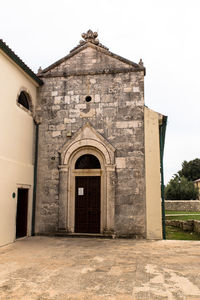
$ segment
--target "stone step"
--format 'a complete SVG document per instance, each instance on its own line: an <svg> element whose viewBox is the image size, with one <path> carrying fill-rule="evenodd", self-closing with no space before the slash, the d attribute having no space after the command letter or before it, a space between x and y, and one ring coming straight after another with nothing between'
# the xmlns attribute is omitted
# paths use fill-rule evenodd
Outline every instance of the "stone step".
<svg viewBox="0 0 200 300"><path fill-rule="evenodd" d="M94 233L73 233L61 232L57 232L53 235L59 237L65 237L78 238L76 237L83 238L102 238L111 239L114 237L111 235L106 235Z"/></svg>

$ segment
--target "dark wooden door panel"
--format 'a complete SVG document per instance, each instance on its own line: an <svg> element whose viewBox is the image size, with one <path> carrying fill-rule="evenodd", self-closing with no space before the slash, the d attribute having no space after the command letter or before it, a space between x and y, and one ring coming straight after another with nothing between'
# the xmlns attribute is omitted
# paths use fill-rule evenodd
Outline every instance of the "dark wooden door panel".
<svg viewBox="0 0 200 300"><path fill-rule="evenodd" d="M18 238L23 237L27 235L27 222L28 204L28 189L20 189L19 187L18 191L17 206L16 227L16 238Z"/></svg>
<svg viewBox="0 0 200 300"><path fill-rule="evenodd" d="M77 176L75 186L76 190L75 195L75 232L80 233L100 233L100 176Z"/></svg>

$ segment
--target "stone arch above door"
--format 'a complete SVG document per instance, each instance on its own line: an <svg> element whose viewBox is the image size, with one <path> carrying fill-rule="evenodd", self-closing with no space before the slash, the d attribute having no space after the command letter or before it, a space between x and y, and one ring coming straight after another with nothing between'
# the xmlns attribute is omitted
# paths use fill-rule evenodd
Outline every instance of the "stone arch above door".
<svg viewBox="0 0 200 300"><path fill-rule="evenodd" d="M61 160L61 164L66 166L69 162L70 157L75 150L82 147L86 147L88 146L93 147L100 150L102 154L103 154L105 158L105 162L107 165L114 164L114 158L115 148L101 135L88 123L82 127L74 136L74 137L63 146L60 150Z"/></svg>
<svg viewBox="0 0 200 300"><path fill-rule="evenodd" d="M59 230L63 230L69 232L74 232L74 223L75 195L74 191L75 185L75 174L77 170L75 170L75 163L78 158L79 157L84 154L91 154L96 156L99 160L101 164L101 171L100 169L102 189L101 198L102 205L101 208L101 232L102 234L114 232L115 198L115 167L114 163L115 159L115 148L105 139L88 123L73 137L73 138L64 145L60 151L61 157L61 164L59 167L59 175L60 173L59 182Z"/></svg>

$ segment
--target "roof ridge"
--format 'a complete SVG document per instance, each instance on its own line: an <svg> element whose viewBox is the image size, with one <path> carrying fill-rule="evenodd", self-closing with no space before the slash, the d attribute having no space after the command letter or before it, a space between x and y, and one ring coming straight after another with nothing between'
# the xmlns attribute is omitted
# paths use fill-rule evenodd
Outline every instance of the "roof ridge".
<svg viewBox="0 0 200 300"><path fill-rule="evenodd" d="M64 61L72 57L81 51L88 47L92 47L98 51L100 51L106 55L108 55L123 62L132 66L138 70L136 71L144 71L144 75L146 74L146 70L143 64L143 62L141 58L139 62L139 63L132 62L132 61L123 57L112 52L108 48L101 44L97 38L98 37L98 33L93 31L89 29L87 32L82 34L83 39L85 39L79 42L78 46L74 47L67 55L53 63L44 69L39 69L38 73L37 75L42 78L44 74L60 64Z"/></svg>

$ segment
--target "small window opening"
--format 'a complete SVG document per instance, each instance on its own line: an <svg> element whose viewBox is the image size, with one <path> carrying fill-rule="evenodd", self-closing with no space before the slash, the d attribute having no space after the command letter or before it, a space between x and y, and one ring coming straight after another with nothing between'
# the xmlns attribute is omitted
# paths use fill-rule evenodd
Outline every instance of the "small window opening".
<svg viewBox="0 0 200 300"><path fill-rule="evenodd" d="M78 158L75 165L75 169L100 169L101 167L100 163L97 157L93 155L89 154L85 154Z"/></svg>
<svg viewBox="0 0 200 300"><path fill-rule="evenodd" d="M86 102L90 102L92 100L91 96L86 96L85 100Z"/></svg>
<svg viewBox="0 0 200 300"><path fill-rule="evenodd" d="M28 96L24 91L22 91L19 96L18 99L18 103L20 104L28 110L30 109L29 105Z"/></svg>

